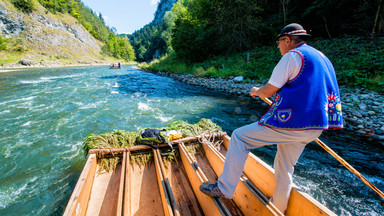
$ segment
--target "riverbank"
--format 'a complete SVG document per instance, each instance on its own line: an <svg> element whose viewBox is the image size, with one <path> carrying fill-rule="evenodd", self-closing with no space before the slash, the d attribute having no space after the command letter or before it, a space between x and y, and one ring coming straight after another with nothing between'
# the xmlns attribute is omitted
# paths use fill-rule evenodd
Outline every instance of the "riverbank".
<svg viewBox="0 0 384 216"><path fill-rule="evenodd" d="M24 62L12 63L2 66L0 66L0 73L3 72L8 72L17 71L14 69L23 69L38 68L42 68L71 67L93 66L110 66L110 64L117 61L115 58L113 61L105 62L100 62L96 61L94 62L81 62L74 64L76 63L56 63L44 64L36 63L28 64ZM133 65L137 63L135 62L125 62L121 63L122 66L129 65Z"/></svg>
<svg viewBox="0 0 384 216"><path fill-rule="evenodd" d="M0 72L8 72L15 71L12 69L21 69L40 68L48 68L63 67L67 67L86 66L95 66L110 65L107 63L88 63L70 64L40 64L28 65L24 65L20 63L11 63L4 66L0 67Z"/></svg>
<svg viewBox="0 0 384 216"><path fill-rule="evenodd" d="M340 91L342 103L342 108L344 123L344 127L343 132L352 133L360 138L376 141L384 145L384 96L372 91L362 88L361 89L342 86L340 86ZM165 72L140 69L142 70L162 76L166 76L185 83L217 91L222 93L249 97L249 91L254 86L260 86L263 84L252 81L248 83L239 82L235 81L234 77L228 78L202 78L189 74L180 74ZM265 103L261 99L257 98L261 103Z"/></svg>

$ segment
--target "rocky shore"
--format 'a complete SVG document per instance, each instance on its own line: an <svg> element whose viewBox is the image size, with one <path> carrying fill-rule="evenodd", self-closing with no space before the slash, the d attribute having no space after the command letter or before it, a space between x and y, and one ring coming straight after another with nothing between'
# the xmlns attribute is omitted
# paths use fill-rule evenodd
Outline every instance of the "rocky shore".
<svg viewBox="0 0 384 216"><path fill-rule="evenodd" d="M70 67L77 66L94 66L109 65L111 61L105 61L94 59L96 60L88 61L89 62L81 61L66 61L68 62L60 61L39 61L41 62L30 60L21 60L17 62L13 63L9 63L0 67L0 73L3 69L6 71L9 69L16 69L37 68L41 68L62 67L67 67L72 66Z"/></svg>
<svg viewBox="0 0 384 216"><path fill-rule="evenodd" d="M344 121L344 130L357 136L362 137L376 141L384 145L384 96L372 91L365 89L355 89L341 86L340 91L342 103L342 109ZM261 86L262 84L254 82L246 83L239 82L234 76L229 79L221 78L201 78L188 74L179 74L157 71L159 72L151 72L161 76L167 76L191 85L194 85L217 91L240 96L249 96L250 89L254 86ZM264 103L260 98L260 103Z"/></svg>

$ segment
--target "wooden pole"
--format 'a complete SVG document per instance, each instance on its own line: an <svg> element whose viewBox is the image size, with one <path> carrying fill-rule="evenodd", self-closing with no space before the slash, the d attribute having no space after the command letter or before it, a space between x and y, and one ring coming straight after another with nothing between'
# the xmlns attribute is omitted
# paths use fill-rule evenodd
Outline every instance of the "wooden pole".
<svg viewBox="0 0 384 216"><path fill-rule="evenodd" d="M149 149L153 148L152 147L145 145L139 145L130 147L122 148L114 148L108 149L110 148L96 149L91 149L89 150L89 154L95 154L100 153L104 154L113 153L118 153L130 151L130 152L135 151ZM201 135L192 137L188 137L176 140L171 141L169 142L173 145L179 144L177 143L182 143L191 141L195 141L199 139L203 138L203 136L207 137L210 135L208 134L206 135ZM227 132L218 132L216 133L210 134L216 137L221 137L227 134L225 133ZM168 146L168 144L161 144L157 147L164 147Z"/></svg>
<svg viewBox="0 0 384 216"><path fill-rule="evenodd" d="M340 156L329 147L323 142L320 139L316 138L315 142L317 143L325 150L335 158L350 171L355 175L364 183L373 190L382 198L384 199L384 193L381 191L374 185L369 181L360 173L353 167ZM273 103L267 98L262 98L267 104L271 105Z"/></svg>

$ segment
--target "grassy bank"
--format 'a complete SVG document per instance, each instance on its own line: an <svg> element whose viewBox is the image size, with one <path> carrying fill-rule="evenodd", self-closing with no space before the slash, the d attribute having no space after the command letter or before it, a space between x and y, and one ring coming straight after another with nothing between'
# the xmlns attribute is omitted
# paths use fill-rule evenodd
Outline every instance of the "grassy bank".
<svg viewBox="0 0 384 216"><path fill-rule="evenodd" d="M335 68L339 84L351 87L362 87L382 93L384 93L384 42L383 38L341 38L343 39L321 40L312 40L307 43L321 51L333 62ZM274 67L281 57L278 49L274 46L261 46L256 49L241 53L224 56L213 57L201 63L188 63L178 60L176 54L174 53L148 64L147 63L139 64L139 67L155 71L164 71L176 73L184 73L193 74L199 77L219 77L242 76L245 78L245 82L252 80L263 83L267 82Z"/></svg>

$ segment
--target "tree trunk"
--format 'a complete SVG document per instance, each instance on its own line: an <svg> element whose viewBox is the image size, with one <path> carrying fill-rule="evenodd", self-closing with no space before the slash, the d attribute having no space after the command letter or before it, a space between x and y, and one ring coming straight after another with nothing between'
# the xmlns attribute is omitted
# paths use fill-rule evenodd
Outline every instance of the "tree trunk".
<svg viewBox="0 0 384 216"><path fill-rule="evenodd" d="M379 2L377 12L376 14L374 23L372 31L371 36L374 36L377 25L377 23L379 16L380 11L382 2L382 0L379 0ZM381 25L380 28L381 30Z"/></svg>
<svg viewBox="0 0 384 216"><path fill-rule="evenodd" d="M283 17L284 25L286 25L286 5L287 5L289 0L281 0L282 7L283 13Z"/></svg>
<svg viewBox="0 0 384 216"><path fill-rule="evenodd" d="M332 35L331 37L327 24L326 18L323 16L321 17L323 18L326 31L330 39L332 39Z"/></svg>

